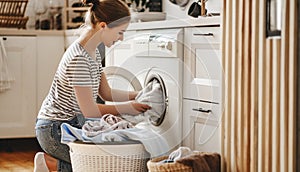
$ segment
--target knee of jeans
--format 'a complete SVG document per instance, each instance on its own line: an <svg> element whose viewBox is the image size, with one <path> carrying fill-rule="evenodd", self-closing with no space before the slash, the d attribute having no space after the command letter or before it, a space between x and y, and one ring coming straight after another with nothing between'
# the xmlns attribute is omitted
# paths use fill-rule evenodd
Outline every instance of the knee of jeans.
<svg viewBox="0 0 300 172"><path fill-rule="evenodd" d="M52 153L56 151L60 143L60 137L59 133L58 133L55 125L52 123L50 124L40 124L36 126L36 136L39 143L42 149L46 152L51 154Z"/></svg>

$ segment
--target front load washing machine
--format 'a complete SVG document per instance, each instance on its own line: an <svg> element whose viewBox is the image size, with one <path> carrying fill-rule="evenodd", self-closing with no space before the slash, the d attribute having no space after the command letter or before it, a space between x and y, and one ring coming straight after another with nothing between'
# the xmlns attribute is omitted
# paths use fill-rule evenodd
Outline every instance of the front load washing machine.
<svg viewBox="0 0 300 172"><path fill-rule="evenodd" d="M147 127L161 135L165 138L170 147L170 150L166 150L165 154L181 145L182 139L182 108L183 62L183 29L168 29L164 30L148 30L134 32L132 35L119 45L120 49L118 49L118 45L106 52L106 65L105 72L109 83L112 88L127 90L140 90L148 84L151 80L156 79L160 84L163 91L163 96L165 100L165 109L161 119L156 122L149 120ZM127 47L126 51L131 53L121 53L116 51L124 51L124 47ZM118 57L114 55L118 53Z"/></svg>

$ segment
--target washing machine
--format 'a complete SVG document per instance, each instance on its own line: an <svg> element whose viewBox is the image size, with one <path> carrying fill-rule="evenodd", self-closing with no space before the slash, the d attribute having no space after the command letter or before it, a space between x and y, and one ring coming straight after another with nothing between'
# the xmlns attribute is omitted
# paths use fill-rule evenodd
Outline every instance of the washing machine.
<svg viewBox="0 0 300 172"><path fill-rule="evenodd" d="M165 138L171 150L166 150L165 154L179 147L182 141L182 103L183 69L183 29L166 29L164 30L153 30L133 31L129 33L123 42L106 51L106 66L104 70L106 74L108 82L112 88L127 90L141 90L150 82L153 80L157 80L161 87L165 105L164 112L159 120L154 122L150 120L148 122L145 126Z"/></svg>

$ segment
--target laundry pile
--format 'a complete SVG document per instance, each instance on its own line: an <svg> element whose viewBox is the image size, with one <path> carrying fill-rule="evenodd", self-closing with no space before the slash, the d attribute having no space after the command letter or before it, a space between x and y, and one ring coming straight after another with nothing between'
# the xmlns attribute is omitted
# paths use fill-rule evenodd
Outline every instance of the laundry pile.
<svg viewBox="0 0 300 172"><path fill-rule="evenodd" d="M160 156L166 153L170 149L165 139L158 134L148 129L144 128L139 128L134 126L129 122L110 114L106 114L102 118L91 120L87 120L81 129L72 126L66 123L61 124L61 129L62 133L61 142L67 145L69 142L80 141L88 143L118 143L122 142L135 141L140 142L145 146L146 151L150 153L151 157L155 157Z"/></svg>
<svg viewBox="0 0 300 172"><path fill-rule="evenodd" d="M106 114L99 120L90 120L86 121L82 128L83 131L85 135L89 137L93 137L99 135L99 134L115 130L126 129L135 127L131 123L127 121L126 121L121 118L110 114Z"/></svg>
<svg viewBox="0 0 300 172"><path fill-rule="evenodd" d="M141 122L149 120L153 122L157 122L160 119L164 112L166 107L166 104L163 92L160 83L155 79L148 83L148 84L144 89L139 92L135 99L137 102L142 103L149 105L151 109L145 112L138 115L122 114L121 115L122 118L132 123L133 124L137 124Z"/></svg>

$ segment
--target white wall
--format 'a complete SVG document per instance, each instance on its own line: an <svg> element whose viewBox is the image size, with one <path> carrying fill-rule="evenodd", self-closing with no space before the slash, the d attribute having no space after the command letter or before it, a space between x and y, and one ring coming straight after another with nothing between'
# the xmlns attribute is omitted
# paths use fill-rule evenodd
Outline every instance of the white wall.
<svg viewBox="0 0 300 172"><path fill-rule="evenodd" d="M168 0L162 0L163 2L163 11L167 13L167 19L178 19L187 18L191 17L188 14L188 10L192 3L198 1L196 0L190 0L186 7L182 9L178 6L172 3ZM207 0L206 5L206 9L207 9L209 13L220 13L222 6L222 0Z"/></svg>

